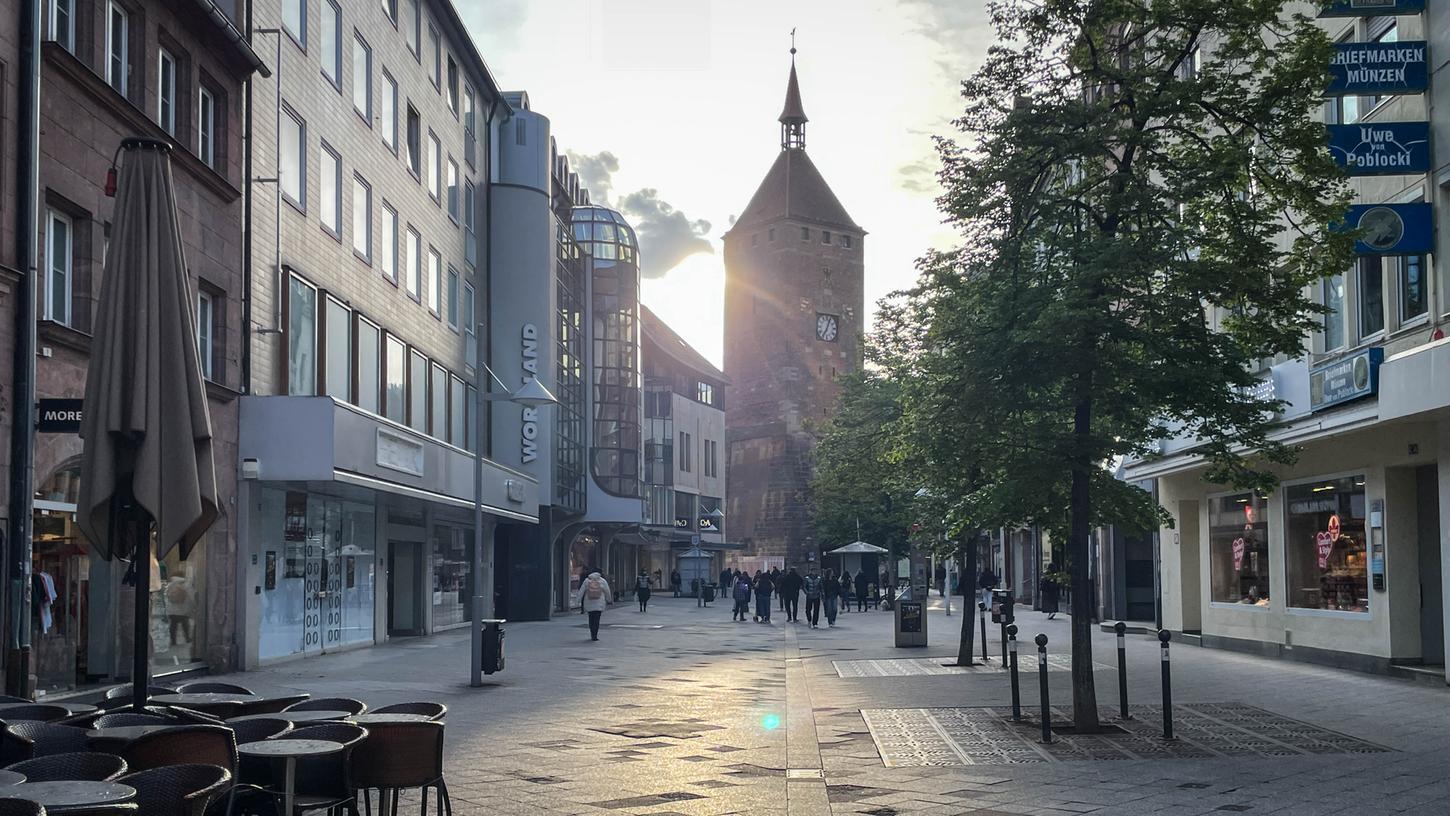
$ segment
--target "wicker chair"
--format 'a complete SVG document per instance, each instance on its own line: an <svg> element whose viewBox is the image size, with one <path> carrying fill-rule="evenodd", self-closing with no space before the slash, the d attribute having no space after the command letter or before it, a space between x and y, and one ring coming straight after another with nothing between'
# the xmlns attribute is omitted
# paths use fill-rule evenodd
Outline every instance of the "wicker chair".
<svg viewBox="0 0 1450 816"><path fill-rule="evenodd" d="M105 693L103 701L99 705L102 709L113 710L131 705L133 697L133 688L130 684L111 688ZM175 689L162 686L150 685L148 689L148 696L171 694L176 693Z"/></svg>
<svg viewBox="0 0 1450 816"><path fill-rule="evenodd" d="M196 681L180 685L176 690L180 693L221 693L251 695L255 695L254 691L243 686L228 683L212 681Z"/></svg>
<svg viewBox="0 0 1450 816"><path fill-rule="evenodd" d="M0 711L0 718L7 722L28 721L54 722L71 716L69 710L61 706L33 703L31 704L18 704L9 706Z"/></svg>
<svg viewBox="0 0 1450 816"><path fill-rule="evenodd" d="M242 720L229 724L233 731L238 745L254 742L290 734L294 724L286 720L270 718L259 718ZM246 784L265 787L271 783L270 763L267 759L258 757L239 756L236 778L239 784Z"/></svg>
<svg viewBox="0 0 1450 816"><path fill-rule="evenodd" d="M367 709L366 703L352 698L336 697L325 697L323 698L311 698L288 706L284 711L343 711L353 715L363 714Z"/></svg>
<svg viewBox="0 0 1450 816"><path fill-rule="evenodd" d="M169 717L148 713L125 712L106 713L96 718L94 728L107 728L131 726L162 725L178 725L178 720Z"/></svg>
<svg viewBox="0 0 1450 816"><path fill-rule="evenodd" d="M424 715L435 721L441 720L445 718L448 710L446 705L435 702L403 702L384 706L376 709L372 709L372 713L382 714L387 713Z"/></svg>
<svg viewBox="0 0 1450 816"><path fill-rule="evenodd" d="M368 737L369 731L355 724L338 722L317 724L295 729L285 736L289 739L312 739L336 742L344 745L343 752L317 757L300 758L295 762L296 796L294 814L317 809L330 811L335 808L343 808L356 815L356 786L351 782L350 759L352 751ZM268 786L275 791L280 787L275 781L282 778L281 761L273 761L272 766L272 784Z"/></svg>
<svg viewBox="0 0 1450 816"><path fill-rule="evenodd" d="M6 798L0 797L0 816L46 816L46 812L43 806L30 800L13 798Z"/></svg>
<svg viewBox="0 0 1450 816"><path fill-rule="evenodd" d="M133 770L141 771L165 766L202 763L219 766L228 772L229 778L237 767L237 750L235 738L231 729L220 725L197 724L180 726L144 735L132 741L122 750L121 755Z"/></svg>
<svg viewBox="0 0 1450 816"><path fill-rule="evenodd" d="M62 753L83 752L87 750L86 730L69 726L37 721L21 721L7 724L0 732L0 764L8 764L35 757Z"/></svg>
<svg viewBox="0 0 1450 816"><path fill-rule="evenodd" d="M146 816L202 816L214 799L222 797L231 786L231 774L224 768L207 764L178 764L144 770L121 777L118 782L135 788L137 792L136 802L140 813Z"/></svg>
<svg viewBox="0 0 1450 816"><path fill-rule="evenodd" d="M31 703L36 701L27 698L8 695L0 694L0 703Z"/></svg>
<svg viewBox="0 0 1450 816"><path fill-rule="evenodd" d="M178 722L200 724L220 724L224 721L222 717L214 713L205 712L187 707L166 705L168 706L152 706L147 708L147 712L171 718Z"/></svg>
<svg viewBox="0 0 1450 816"><path fill-rule="evenodd" d="M86 781L112 781L127 772L127 765L120 757L105 753L87 752L54 754L23 761L10 765L6 769L24 774L28 782L81 780Z"/></svg>
<svg viewBox="0 0 1450 816"><path fill-rule="evenodd" d="M397 813L398 792L402 790L419 789L424 812L428 788L436 789L438 816L451 816L451 803L443 776L444 724L434 721L423 722L377 723L369 726L367 739L355 747L351 755L352 782L360 790L364 791L366 811L371 816L371 805L368 791L378 789L381 797L391 796L393 807L386 812Z"/></svg>
<svg viewBox="0 0 1450 816"><path fill-rule="evenodd" d="M309 694L302 693L294 695L259 698L255 701L244 703L243 710L246 715L259 714L279 713L292 706L306 701L310 698Z"/></svg>

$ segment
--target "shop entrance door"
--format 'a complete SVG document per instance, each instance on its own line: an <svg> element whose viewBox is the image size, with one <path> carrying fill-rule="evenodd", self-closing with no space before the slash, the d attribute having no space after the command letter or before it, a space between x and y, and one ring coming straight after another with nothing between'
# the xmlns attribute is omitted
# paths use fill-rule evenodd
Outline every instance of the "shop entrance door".
<svg viewBox="0 0 1450 816"><path fill-rule="evenodd" d="M388 631L390 636L417 635L423 633L420 586L422 567L422 542L400 541L390 541L388 561Z"/></svg>
<svg viewBox="0 0 1450 816"><path fill-rule="evenodd" d="M1423 662L1430 665L1443 665L1445 661L1443 593L1439 524L1438 478L1436 464L1417 468L1416 473L1418 548L1419 553L1421 654Z"/></svg>

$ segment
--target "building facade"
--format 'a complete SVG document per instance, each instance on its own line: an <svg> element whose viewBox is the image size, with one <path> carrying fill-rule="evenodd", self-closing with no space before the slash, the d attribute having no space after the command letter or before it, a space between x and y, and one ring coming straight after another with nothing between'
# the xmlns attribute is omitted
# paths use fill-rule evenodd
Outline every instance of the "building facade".
<svg viewBox="0 0 1450 816"><path fill-rule="evenodd" d="M248 328L250 381L241 400L238 503L243 523L239 611L247 637L237 645L239 663L248 665L378 643L394 635L424 634L463 624L471 618L475 452L490 445L478 432L478 327L488 312L488 196L498 123L509 107L448 0L394 0L345 5L331 0L255 0L253 45L273 62L273 78L254 87L252 280ZM515 527L535 524L539 505L535 478L489 459L484 462L481 495L489 533L507 540Z"/></svg>
<svg viewBox="0 0 1450 816"><path fill-rule="evenodd" d="M805 152L805 116L793 58L784 109L780 117L781 152L724 240L726 273L724 367L727 378L729 501L726 512L731 533L752 555L781 559L783 564L803 564L820 545L813 538L809 514L810 455L819 423L829 416L839 397L838 377L861 366L864 310L864 230L856 225Z"/></svg>
<svg viewBox="0 0 1450 816"><path fill-rule="evenodd" d="M1335 153L1349 170L1364 233L1353 267L1321 283L1312 294L1328 310L1300 360L1266 360L1259 369L1261 393L1286 401L1276 439L1301 449L1297 463L1277 470L1281 485L1267 496L1206 483L1191 439L1169 440L1158 458L1128 464L1127 479L1151 479L1175 524L1158 531L1163 626L1214 646L1446 680L1446 588L1450 581L1450 559L1444 557L1450 514L1450 393L1442 373L1450 362L1444 328L1450 320L1450 268L1444 251L1450 147L1450 87L1415 84L1415 64L1426 77L1427 56L1450 49L1450 29L1426 24L1426 13L1396 16L1388 5L1377 15L1322 19L1348 64L1374 50L1409 64L1396 84L1356 88L1354 76L1337 79L1324 108L1334 144L1348 136L1350 146ZM1365 146L1401 129L1428 127L1428 154L1422 160L1398 143L1389 151Z"/></svg>

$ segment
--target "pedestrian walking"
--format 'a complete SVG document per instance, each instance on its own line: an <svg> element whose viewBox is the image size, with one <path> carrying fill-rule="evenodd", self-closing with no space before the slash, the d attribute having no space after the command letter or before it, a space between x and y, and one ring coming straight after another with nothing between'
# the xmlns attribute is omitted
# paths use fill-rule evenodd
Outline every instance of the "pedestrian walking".
<svg viewBox="0 0 1450 816"><path fill-rule="evenodd" d="M742 622L749 611L749 607L752 591L751 579L737 570L734 574L732 590L732 597L734 601L733 620Z"/></svg>
<svg viewBox="0 0 1450 816"><path fill-rule="evenodd" d="M837 605L841 592L841 582L835 575L833 569L827 569L821 584L822 601L829 628L833 627L837 616Z"/></svg>
<svg viewBox="0 0 1450 816"><path fill-rule="evenodd" d="M849 612L853 595L853 578L848 570L843 570L840 582L839 596L841 600L842 611ZM862 576L858 575L858 579Z"/></svg>
<svg viewBox="0 0 1450 816"><path fill-rule="evenodd" d="M822 578L816 571L816 567L812 565L809 572L802 581L802 587L806 601L806 612L809 628L818 628L821 608Z"/></svg>
<svg viewBox="0 0 1450 816"><path fill-rule="evenodd" d="M610 587L599 571L595 570L588 575L581 584L578 591L578 598L582 610L588 617L591 641L597 641L601 618L611 595Z"/></svg>
<svg viewBox="0 0 1450 816"><path fill-rule="evenodd" d="M651 595L650 578L647 570L641 569L636 580L636 595L639 605L639 611L642 613L647 612L647 606Z"/></svg>
<svg viewBox="0 0 1450 816"><path fill-rule="evenodd" d="M783 606L788 622L798 622L799 604L799 598L803 585L803 580L794 567L791 567L782 579L781 592L783 599Z"/></svg>
<svg viewBox="0 0 1450 816"><path fill-rule="evenodd" d="M982 604L990 608L992 604L992 591L996 586L998 579L989 567L984 567L979 575L978 586L980 592Z"/></svg>
<svg viewBox="0 0 1450 816"><path fill-rule="evenodd" d="M672 569L670 575L670 579L673 596L677 598L680 597L682 581L681 575L677 569Z"/></svg>
<svg viewBox="0 0 1450 816"><path fill-rule="evenodd" d="M783 581L783 574L778 567L773 567L769 574L771 579L774 590L777 597L777 603L781 611L784 611L784 594L780 591Z"/></svg>
<svg viewBox="0 0 1450 816"><path fill-rule="evenodd" d="M771 610L771 596L775 588L774 584L769 573L762 573L756 581L754 587L756 603L755 621L761 623L769 623Z"/></svg>
<svg viewBox="0 0 1450 816"><path fill-rule="evenodd" d="M1054 576L1060 571L1055 562L1050 564L1039 585L1041 611L1048 613L1047 619L1052 621L1059 610L1060 594L1060 587Z"/></svg>
<svg viewBox="0 0 1450 816"><path fill-rule="evenodd" d="M719 575L719 591L722 598L726 597L732 589L734 575L729 567L722 569Z"/></svg>
<svg viewBox="0 0 1450 816"><path fill-rule="evenodd" d="M947 572L944 564L938 564L934 572L935 581L936 587L939 597L945 597L946 587L946 578Z"/></svg>
<svg viewBox="0 0 1450 816"><path fill-rule="evenodd" d="M873 586L868 583L866 574L863 571L858 574L855 584L857 604L857 611L866 611L867 605L868 595Z"/></svg>

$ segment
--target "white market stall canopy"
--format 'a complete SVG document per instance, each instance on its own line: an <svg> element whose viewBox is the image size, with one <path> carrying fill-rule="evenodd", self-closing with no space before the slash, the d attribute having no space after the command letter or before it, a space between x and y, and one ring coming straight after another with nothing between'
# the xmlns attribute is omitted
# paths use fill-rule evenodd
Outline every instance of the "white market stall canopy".
<svg viewBox="0 0 1450 816"><path fill-rule="evenodd" d="M875 554L884 554L889 552L887 549L861 541L855 541L850 544L843 546L825 553L827 555Z"/></svg>

